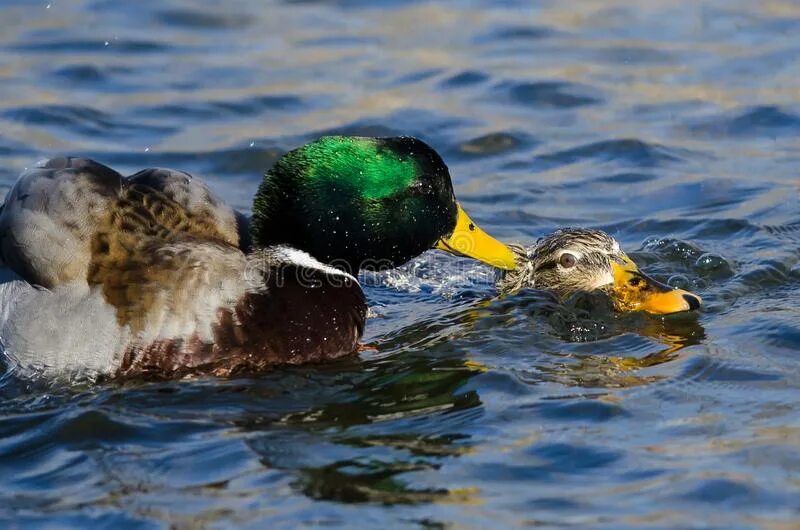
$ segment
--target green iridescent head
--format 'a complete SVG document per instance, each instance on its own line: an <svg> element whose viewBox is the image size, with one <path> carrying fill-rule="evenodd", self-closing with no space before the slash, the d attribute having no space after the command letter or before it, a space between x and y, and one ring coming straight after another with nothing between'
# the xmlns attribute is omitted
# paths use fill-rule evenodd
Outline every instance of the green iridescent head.
<svg viewBox="0 0 800 530"><path fill-rule="evenodd" d="M463 212L456 202L448 169L440 156L424 142L412 137L378 138L332 136L323 138L285 154L266 175L254 200L251 229L254 246L287 244L310 253L319 260L352 271L365 268L380 269L395 267L454 235ZM484 234L470 222L474 234Z"/></svg>

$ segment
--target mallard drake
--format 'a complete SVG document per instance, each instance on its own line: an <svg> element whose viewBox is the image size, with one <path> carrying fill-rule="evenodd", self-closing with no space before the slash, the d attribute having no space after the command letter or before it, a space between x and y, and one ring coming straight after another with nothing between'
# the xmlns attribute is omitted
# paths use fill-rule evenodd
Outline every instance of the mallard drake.
<svg viewBox="0 0 800 530"><path fill-rule="evenodd" d="M614 238L600 230L580 228L563 228L543 238L529 248L519 245L509 245L518 257L518 266L512 271L502 274L497 286L500 294L506 294L528 287L552 291L562 297L580 291L604 290L609 294L617 311L644 311L657 314L665 314L698 309L701 304L701 298L693 293L667 286L644 274L626 254Z"/></svg>
<svg viewBox="0 0 800 530"><path fill-rule="evenodd" d="M0 216L0 255L2 262L0 293L0 335L5 353L19 366L39 365L48 370L85 370L114 375L151 375L166 377L199 372L223 374L264 369L268 366L326 360L354 353L362 334L367 306L355 274L360 267L386 268L396 266L434 246L506 269L516 266L513 252L475 226L456 201L447 167L434 150L416 138L325 137L286 154L266 175L255 197L250 221L223 202L201 181L177 170L148 169L127 177L93 160L65 157L50 159L23 173L6 197Z"/></svg>

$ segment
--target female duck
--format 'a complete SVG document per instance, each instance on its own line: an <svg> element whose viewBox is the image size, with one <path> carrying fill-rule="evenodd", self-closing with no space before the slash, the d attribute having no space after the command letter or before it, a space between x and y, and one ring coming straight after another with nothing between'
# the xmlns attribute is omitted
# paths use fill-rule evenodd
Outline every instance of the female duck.
<svg viewBox="0 0 800 530"><path fill-rule="evenodd" d="M599 230L579 228L564 228L539 240L537 244L527 249L517 245L510 246L518 256L519 267L503 274L497 285L500 294L510 293L525 287L533 287L552 291L562 297L579 291L607 291L617 311L644 311L657 314L665 314L698 309L701 303L700 297L681 289L676 289L660 283L640 271L614 238Z"/></svg>
<svg viewBox="0 0 800 530"><path fill-rule="evenodd" d="M16 364L58 371L77 369L107 374L173 376L194 372L228 373L263 369L271 365L332 359L355 352L365 324L366 302L354 274L360 267L391 268L434 246L511 270L516 264L511 250L478 229L456 202L448 170L437 153L418 139L326 137L285 155L265 177L255 198L251 223L216 197L203 183L180 171L146 169L127 178L95 161L73 158L54 158L23 174L5 199L0 216L0 255L3 267L0 288L0 337L5 352Z"/></svg>

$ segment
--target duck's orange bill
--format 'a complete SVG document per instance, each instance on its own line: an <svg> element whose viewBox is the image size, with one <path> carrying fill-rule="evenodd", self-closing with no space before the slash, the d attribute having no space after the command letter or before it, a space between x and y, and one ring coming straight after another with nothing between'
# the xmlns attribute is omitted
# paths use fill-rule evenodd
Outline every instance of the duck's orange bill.
<svg viewBox="0 0 800 530"><path fill-rule="evenodd" d="M613 262L612 266L614 278L613 294L619 310L624 311L635 311L640 310L658 314L667 314L698 309L701 304L701 298L693 293L666 285L659 282L641 272L635 264L628 256L623 254L619 262Z"/></svg>
<svg viewBox="0 0 800 530"><path fill-rule="evenodd" d="M516 266L516 261L513 253L508 247L479 228L469 217L460 205L458 205L458 215L455 230L449 237L440 239L436 244L435 248L455 254L469 257L500 269L513 270Z"/></svg>

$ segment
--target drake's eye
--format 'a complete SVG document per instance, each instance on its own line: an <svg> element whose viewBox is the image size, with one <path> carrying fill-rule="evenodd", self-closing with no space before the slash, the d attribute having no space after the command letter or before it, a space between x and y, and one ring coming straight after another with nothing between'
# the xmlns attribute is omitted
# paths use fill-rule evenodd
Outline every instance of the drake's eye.
<svg viewBox="0 0 800 530"><path fill-rule="evenodd" d="M559 264L564 268L570 268L574 266L577 262L577 258L573 254L567 253L563 253L559 259Z"/></svg>

